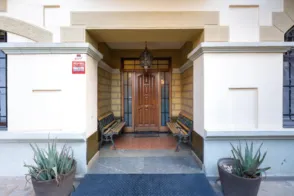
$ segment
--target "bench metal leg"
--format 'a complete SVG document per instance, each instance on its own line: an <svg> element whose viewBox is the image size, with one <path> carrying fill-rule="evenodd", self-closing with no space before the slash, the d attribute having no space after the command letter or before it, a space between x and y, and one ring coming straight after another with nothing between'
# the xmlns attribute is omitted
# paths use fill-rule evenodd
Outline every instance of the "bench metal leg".
<svg viewBox="0 0 294 196"><path fill-rule="evenodd" d="M191 147L192 147L192 136L190 134L189 138L189 142Z"/></svg>
<svg viewBox="0 0 294 196"><path fill-rule="evenodd" d="M113 145L113 150L116 150L116 147L113 139L113 135L109 136L111 137L111 141Z"/></svg>
<svg viewBox="0 0 294 196"><path fill-rule="evenodd" d="M175 151L175 152L179 152L179 148L182 138L179 136L177 144Z"/></svg>
<svg viewBox="0 0 294 196"><path fill-rule="evenodd" d="M102 147L104 139L104 136L102 134L101 137L102 135L100 143L100 149Z"/></svg>

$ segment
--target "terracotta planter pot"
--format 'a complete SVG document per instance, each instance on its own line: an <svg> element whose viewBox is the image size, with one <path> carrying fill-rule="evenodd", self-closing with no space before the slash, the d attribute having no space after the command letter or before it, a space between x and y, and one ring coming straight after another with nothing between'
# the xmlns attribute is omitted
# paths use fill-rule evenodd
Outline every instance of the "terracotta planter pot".
<svg viewBox="0 0 294 196"><path fill-rule="evenodd" d="M230 173L223 169L222 165L233 165L234 161L232 158L223 158L218 161L218 168L220 179L224 194L224 196L257 196L259 189L261 181L261 177L255 178L254 179L248 178L243 178Z"/></svg>
<svg viewBox="0 0 294 196"><path fill-rule="evenodd" d="M58 187L56 180L42 181L38 181L32 178L32 182L35 194L35 196L69 196L73 190L73 184L75 176L76 170L76 163L75 163L71 171L68 173L64 175L61 175L61 179Z"/></svg>

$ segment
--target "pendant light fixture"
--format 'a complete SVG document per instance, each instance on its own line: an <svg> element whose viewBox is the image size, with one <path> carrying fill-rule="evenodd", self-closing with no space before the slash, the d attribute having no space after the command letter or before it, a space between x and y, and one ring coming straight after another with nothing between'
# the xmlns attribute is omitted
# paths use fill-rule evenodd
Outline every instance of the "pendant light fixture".
<svg viewBox="0 0 294 196"><path fill-rule="evenodd" d="M147 47L147 42L145 42L145 48L143 52L141 53L140 58L140 64L145 70L146 71L151 68L152 64L153 58L152 54L150 52Z"/></svg>

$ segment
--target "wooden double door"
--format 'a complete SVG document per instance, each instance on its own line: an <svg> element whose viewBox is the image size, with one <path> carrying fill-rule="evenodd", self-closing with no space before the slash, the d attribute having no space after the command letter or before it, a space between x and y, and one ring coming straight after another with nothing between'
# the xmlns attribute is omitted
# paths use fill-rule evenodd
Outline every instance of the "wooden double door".
<svg viewBox="0 0 294 196"><path fill-rule="evenodd" d="M158 93L159 85L158 81L159 73L155 73L141 72L139 73L135 73L134 84L135 82L135 102L134 106L135 118L135 131L159 131L159 106L158 102L159 98L159 91Z"/></svg>

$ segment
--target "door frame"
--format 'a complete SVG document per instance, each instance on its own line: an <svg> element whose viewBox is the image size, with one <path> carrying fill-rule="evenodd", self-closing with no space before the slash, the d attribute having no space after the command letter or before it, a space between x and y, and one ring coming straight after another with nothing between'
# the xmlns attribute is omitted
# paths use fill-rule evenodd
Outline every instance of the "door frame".
<svg viewBox="0 0 294 196"><path fill-rule="evenodd" d="M124 70L124 60L136 60L140 59L137 57L129 58L131 57L126 58L122 57L121 60L120 77L121 75L121 112L122 120L124 120L124 109L125 105L124 100L124 73L127 72L132 73L131 80L132 78L132 126L126 127L124 129L125 132L134 132L135 130L135 107L136 99L135 94L136 96L135 89L135 81L136 73L139 72L143 72L146 70ZM158 95L157 99L158 103L158 128L159 132L167 132L168 130L167 126L161 126L161 89L160 72L168 72L170 76L168 80L170 85L169 92L169 119L171 119L172 113L172 58L170 57L155 57L154 60L168 60L168 70L161 70L151 69L147 71L150 72L156 72L157 74L157 87Z"/></svg>
<svg viewBox="0 0 294 196"><path fill-rule="evenodd" d="M160 129L160 108L161 105L159 103L159 82L159 72L148 72L146 73L155 74L156 90L156 95L155 99L157 99L156 102L156 110L158 117L156 120L157 126L151 127L153 128L149 127L147 130L154 131L159 131ZM136 72L134 75L134 81L133 79L134 87L134 94L135 94L134 98L134 102L132 102L133 107L134 105L134 109L135 113L137 111L136 108L138 105L138 96L135 96L139 94L138 87L138 78L137 76L145 74L145 71L141 72ZM147 127L140 127L136 126L138 122L138 116L136 115L134 115L134 131L146 131L146 128Z"/></svg>

